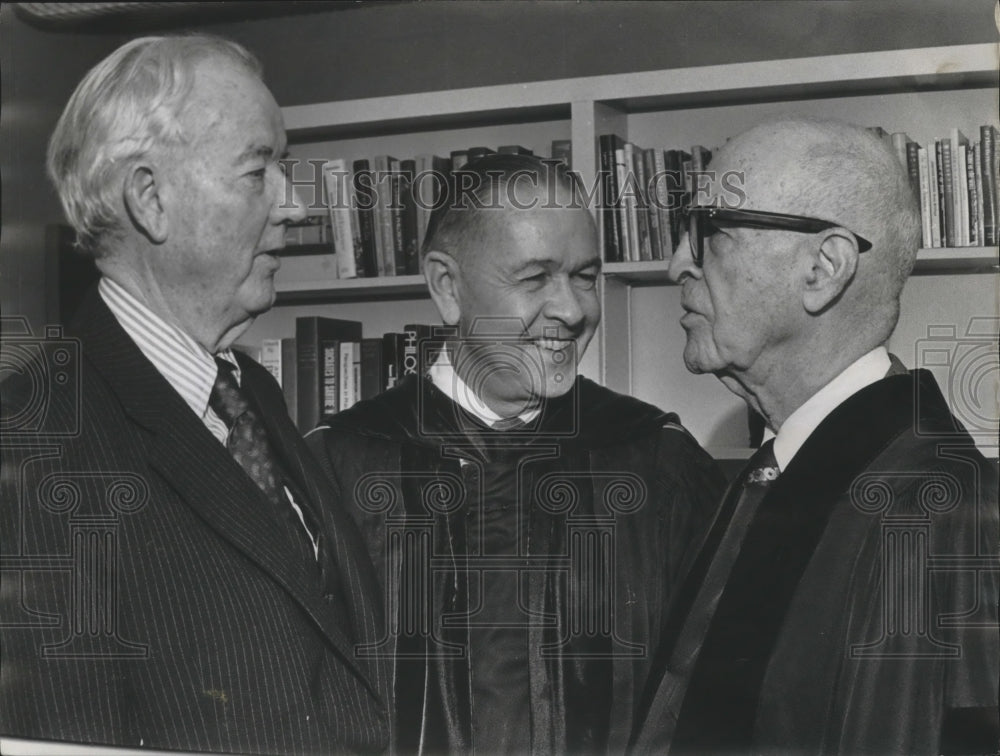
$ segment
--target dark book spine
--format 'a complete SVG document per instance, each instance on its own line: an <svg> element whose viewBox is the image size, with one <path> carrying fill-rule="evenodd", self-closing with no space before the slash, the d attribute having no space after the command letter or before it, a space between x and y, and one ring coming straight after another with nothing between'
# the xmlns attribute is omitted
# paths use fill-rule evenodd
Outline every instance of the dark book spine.
<svg viewBox="0 0 1000 756"><path fill-rule="evenodd" d="M322 376L321 385L322 415L335 414L339 409L340 395L339 378L340 342L335 340L324 340L321 347L322 359Z"/></svg>
<svg viewBox="0 0 1000 756"><path fill-rule="evenodd" d="M375 238L374 212L375 202L375 187L368 159L361 159L353 162L354 199L357 204L357 212L362 254L357 263L357 276L372 277L377 276L377 254Z"/></svg>
<svg viewBox="0 0 1000 756"><path fill-rule="evenodd" d="M620 146L622 141L617 135L609 134L599 136L601 181L602 191L600 211L604 236L604 262L622 262L620 219L617 173L615 159L615 150Z"/></svg>
<svg viewBox="0 0 1000 756"><path fill-rule="evenodd" d="M402 239L404 266L402 271L397 270L397 274L415 275L419 273L419 248L417 210L416 200L413 191L413 183L416 172L416 160L401 160L400 194L403 206L402 215Z"/></svg>
<svg viewBox="0 0 1000 756"><path fill-rule="evenodd" d="M288 412L293 421L298 425L297 406L297 378L298 374L297 363L296 341L295 337L283 337L281 341L282 377L281 384Z"/></svg>
<svg viewBox="0 0 1000 756"><path fill-rule="evenodd" d="M919 204L921 193L920 184L919 153L920 145L915 142L911 141L906 144L906 162L910 185Z"/></svg>
<svg viewBox="0 0 1000 756"><path fill-rule="evenodd" d="M367 399L377 396L385 387L385 382L383 366L383 340L379 338L366 338L361 341L361 399Z"/></svg>
<svg viewBox="0 0 1000 756"><path fill-rule="evenodd" d="M965 155L966 163L966 187L968 207L968 237L970 246L978 246L981 242L978 231L980 219L980 207L979 192L976 186L975 151L973 145L969 144L966 149Z"/></svg>
<svg viewBox="0 0 1000 756"><path fill-rule="evenodd" d="M377 182L375 186L376 194L376 201L374 210L377 268L379 276L392 276L395 272L393 237L393 224L391 207L393 191L392 170L392 163L397 161L390 156L380 155L374 158L375 177Z"/></svg>
<svg viewBox="0 0 1000 756"><path fill-rule="evenodd" d="M660 219L656 194L656 180L655 149L643 149L641 159L643 170L643 177L640 189L644 193L649 230L649 241L651 260L663 260L664 256L661 245Z"/></svg>
<svg viewBox="0 0 1000 756"><path fill-rule="evenodd" d="M390 332L383 335L382 339L383 349L383 387L387 390L392 388L402 379L403 363L403 353L406 336L401 333Z"/></svg>
<svg viewBox="0 0 1000 756"><path fill-rule="evenodd" d="M672 248L676 250L682 234L681 223L681 213L685 200L685 179L683 171L683 153L678 150L668 150L664 152L665 172L664 180L666 184L670 219L670 231Z"/></svg>
<svg viewBox="0 0 1000 756"><path fill-rule="evenodd" d="M942 138L939 142L941 149L941 171L943 178L944 235L945 239L945 246L953 248L956 244L956 239L955 196L952 148L950 140Z"/></svg>
<svg viewBox="0 0 1000 756"><path fill-rule="evenodd" d="M390 203L392 258L391 256L392 271L394 275L406 275L405 244L403 226L404 205L403 198L403 179L400 161L395 160L391 161Z"/></svg>
<svg viewBox="0 0 1000 756"><path fill-rule="evenodd" d="M312 317L301 317L296 319L296 361L297 383L296 414L299 431L306 433L317 425L320 415L320 401L319 370L320 348L318 336L318 321Z"/></svg>
<svg viewBox="0 0 1000 756"><path fill-rule="evenodd" d="M421 324L408 324L403 328L405 339L403 353L403 367L401 375L403 377L427 370L430 366L430 357L427 353L426 348L422 348L421 343L432 337L432 326Z"/></svg>
<svg viewBox="0 0 1000 756"><path fill-rule="evenodd" d="M979 168L981 176L982 192L982 200L984 235L984 245L991 246L997 244L997 196L998 188L996 183L997 177L994 171L994 154L995 148L994 127L984 124L980 129L980 163Z"/></svg>
<svg viewBox="0 0 1000 756"><path fill-rule="evenodd" d="M626 167L631 173L633 178L632 185L634 200L637 247L636 252L639 260L648 261L652 259L652 250L650 240L650 228L648 214L648 204L644 188L646 177L643 158L644 149L635 144L629 152L629 161Z"/></svg>

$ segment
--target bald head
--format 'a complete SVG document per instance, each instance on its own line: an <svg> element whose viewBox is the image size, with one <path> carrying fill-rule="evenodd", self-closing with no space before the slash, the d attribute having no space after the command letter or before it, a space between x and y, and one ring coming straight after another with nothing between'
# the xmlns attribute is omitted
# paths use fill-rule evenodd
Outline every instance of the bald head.
<svg viewBox="0 0 1000 756"><path fill-rule="evenodd" d="M744 207L810 216L833 221L873 242L871 251L858 257L858 270L847 298L853 306L840 311L842 317L862 323L874 344L886 341L898 318L898 300L904 284L911 271L920 242L921 225L919 207L905 171L894 154L879 138L864 128L837 122L803 119L788 119L762 124L729 141L711 164L718 171L740 171L743 175Z"/></svg>

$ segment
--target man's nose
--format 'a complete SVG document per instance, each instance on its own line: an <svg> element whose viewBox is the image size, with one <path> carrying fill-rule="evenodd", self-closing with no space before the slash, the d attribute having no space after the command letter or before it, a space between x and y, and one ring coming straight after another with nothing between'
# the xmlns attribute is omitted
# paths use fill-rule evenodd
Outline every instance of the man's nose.
<svg viewBox="0 0 1000 756"><path fill-rule="evenodd" d="M274 168L279 178L276 188L276 196L274 212L275 222L280 223L288 222L294 223L303 221L306 217L307 209L290 177L278 168Z"/></svg>
<svg viewBox="0 0 1000 756"><path fill-rule="evenodd" d="M553 282L553 287L545 311L546 316L552 319L559 320L567 326L574 329L580 325L584 319L585 313L580 301L581 294L573 285L567 277L556 277Z"/></svg>
<svg viewBox="0 0 1000 756"><path fill-rule="evenodd" d="M670 265L668 269L668 274L671 280L676 283L682 282L685 276L701 277L701 268L695 264L691 247L689 234L685 232L681 238L677 248L672 256Z"/></svg>

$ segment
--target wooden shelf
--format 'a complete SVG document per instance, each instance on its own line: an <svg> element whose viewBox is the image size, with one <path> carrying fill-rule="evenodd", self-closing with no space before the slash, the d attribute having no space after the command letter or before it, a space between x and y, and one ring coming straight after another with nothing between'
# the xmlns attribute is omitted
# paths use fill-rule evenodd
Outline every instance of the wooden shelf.
<svg viewBox="0 0 1000 756"><path fill-rule="evenodd" d="M276 304L329 303L357 301L425 298L429 297L423 275L403 276L378 277L334 280L327 282L298 282L278 283L276 287L278 294Z"/></svg>
<svg viewBox="0 0 1000 756"><path fill-rule="evenodd" d="M299 143L329 138L457 127L493 123L569 118L575 102L604 102L624 112L639 112L652 109L676 109L764 100L831 97L852 94L995 86L998 79L995 44L977 44L750 62L553 80L291 106L282 109L290 142Z"/></svg>
<svg viewBox="0 0 1000 756"><path fill-rule="evenodd" d="M997 247L965 247L963 248L935 248L919 250L913 275L988 273L996 273L1000 264ZM668 275L669 261L653 261L606 263L603 268L603 275L634 285L672 285Z"/></svg>
<svg viewBox="0 0 1000 756"><path fill-rule="evenodd" d="M945 273L997 273L998 265L998 247L962 247L958 248L931 248L919 250L914 272L915 275L923 275Z"/></svg>

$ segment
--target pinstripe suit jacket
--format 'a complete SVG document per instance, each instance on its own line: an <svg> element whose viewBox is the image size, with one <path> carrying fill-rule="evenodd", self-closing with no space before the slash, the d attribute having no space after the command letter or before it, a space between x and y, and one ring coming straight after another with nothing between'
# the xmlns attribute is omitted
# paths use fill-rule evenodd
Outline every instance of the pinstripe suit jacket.
<svg viewBox="0 0 1000 756"><path fill-rule="evenodd" d="M381 751L388 741L384 680L375 666L354 654L355 645L372 642L381 622L377 582L353 520L330 502L334 495L289 419L279 387L260 365L240 356L244 390L254 399L289 472L322 515L321 569L306 563L271 513L261 492L123 331L95 290L82 308L73 331L78 339L7 350L16 374L3 383L2 545L0 732L12 736L188 750L258 752Z"/></svg>

